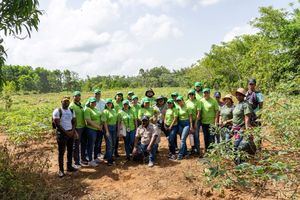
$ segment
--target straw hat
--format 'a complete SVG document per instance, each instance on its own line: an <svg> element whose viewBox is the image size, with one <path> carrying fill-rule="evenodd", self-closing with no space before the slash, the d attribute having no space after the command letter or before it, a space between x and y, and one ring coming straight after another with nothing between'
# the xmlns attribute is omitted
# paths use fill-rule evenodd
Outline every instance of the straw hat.
<svg viewBox="0 0 300 200"><path fill-rule="evenodd" d="M225 99L230 99L233 103L232 95L228 94L223 97L223 101L225 101Z"/></svg>
<svg viewBox="0 0 300 200"><path fill-rule="evenodd" d="M236 93L239 93L245 96L246 96L246 90L243 88L238 88L236 91Z"/></svg>

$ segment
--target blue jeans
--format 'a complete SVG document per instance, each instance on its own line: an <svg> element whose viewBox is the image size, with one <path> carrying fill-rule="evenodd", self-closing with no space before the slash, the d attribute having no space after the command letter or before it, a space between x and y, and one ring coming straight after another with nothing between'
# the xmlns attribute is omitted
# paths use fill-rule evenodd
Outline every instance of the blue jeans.
<svg viewBox="0 0 300 200"><path fill-rule="evenodd" d="M91 161L93 160L93 151L94 153L94 158L96 154L97 157L97 152L95 150L96 145L97 147L96 142L96 140L98 136L99 133L100 135L100 132L99 131L88 128L87 129L87 134L88 138L87 147L88 156L88 160Z"/></svg>
<svg viewBox="0 0 300 200"><path fill-rule="evenodd" d="M86 129L84 128L76 128L76 130L79 136L79 138L74 140L73 155L74 159L74 163L77 165L81 164L80 163L80 156L82 160L86 160L86 154L87 136Z"/></svg>
<svg viewBox="0 0 300 200"><path fill-rule="evenodd" d="M116 125L108 125L108 129L110 134L111 143L112 147L112 153L114 153L118 150L116 148L117 142L117 129Z"/></svg>
<svg viewBox="0 0 300 200"><path fill-rule="evenodd" d="M169 147L169 151L171 154L175 154L176 148L176 140L178 129L178 125L175 125L175 127L174 125L170 131L167 131L168 133L169 138L168 136Z"/></svg>
<svg viewBox="0 0 300 200"><path fill-rule="evenodd" d="M180 120L178 125L179 129L179 131L181 134L181 144L178 156L179 158L183 158L187 153L187 149L186 140L189 134L190 129L190 125L189 120Z"/></svg>
<svg viewBox="0 0 300 200"><path fill-rule="evenodd" d="M129 157L133 150L135 138L135 130L133 130L129 132L126 132L125 143L125 148L126 156Z"/></svg>
<svg viewBox="0 0 300 200"><path fill-rule="evenodd" d="M149 162L152 161L150 162L154 162L156 157L156 153L158 148L158 144L154 144L150 152L147 151L147 148L149 144L145 145L144 144L140 144L141 149L144 155L144 156L148 156L149 153Z"/></svg>
<svg viewBox="0 0 300 200"><path fill-rule="evenodd" d="M197 122L197 125L194 136L194 147L197 151L197 153L200 153L200 134L201 122L199 119Z"/></svg>
<svg viewBox="0 0 300 200"><path fill-rule="evenodd" d="M202 128L204 136L205 149L207 150L209 148L210 144L215 142L215 138L213 134L212 136L210 133L210 124L202 124Z"/></svg>
<svg viewBox="0 0 300 200"><path fill-rule="evenodd" d="M113 163L112 154L113 154L112 149L112 140L110 135L108 136L104 133L106 132L101 132L103 133L102 137L104 136L105 141L106 145L106 151L104 157L108 162L109 163Z"/></svg>

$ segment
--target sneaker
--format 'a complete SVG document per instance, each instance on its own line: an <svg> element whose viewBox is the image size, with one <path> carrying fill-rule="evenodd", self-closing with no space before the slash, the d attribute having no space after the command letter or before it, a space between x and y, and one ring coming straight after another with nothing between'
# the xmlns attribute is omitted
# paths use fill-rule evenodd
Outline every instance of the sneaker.
<svg viewBox="0 0 300 200"><path fill-rule="evenodd" d="M77 169L72 166L68 168L67 171L70 172L75 172L79 170Z"/></svg>
<svg viewBox="0 0 300 200"><path fill-rule="evenodd" d="M97 158L93 160L98 164L102 161L98 158Z"/></svg>
<svg viewBox="0 0 300 200"><path fill-rule="evenodd" d="M153 167L154 165L155 164L151 161L149 161L148 167Z"/></svg>
<svg viewBox="0 0 300 200"><path fill-rule="evenodd" d="M174 154L170 156L169 159L170 160L176 160L176 154L175 156Z"/></svg>
<svg viewBox="0 0 300 200"><path fill-rule="evenodd" d="M183 157L179 156L178 155L177 160L183 160Z"/></svg>
<svg viewBox="0 0 300 200"><path fill-rule="evenodd" d="M81 165L79 164L75 164L74 163L73 168L77 169L77 170L81 168Z"/></svg>
<svg viewBox="0 0 300 200"><path fill-rule="evenodd" d="M92 167L97 167L98 165L95 161L91 161L87 163L89 164L88 165Z"/></svg>
<svg viewBox="0 0 300 200"><path fill-rule="evenodd" d="M110 162L107 163L108 166L112 166L114 164Z"/></svg>
<svg viewBox="0 0 300 200"><path fill-rule="evenodd" d="M60 170L59 170L58 174L59 178L61 178L65 176L64 172Z"/></svg>
<svg viewBox="0 0 300 200"><path fill-rule="evenodd" d="M82 166L87 166L88 165L88 161L86 160L82 160L81 163Z"/></svg>

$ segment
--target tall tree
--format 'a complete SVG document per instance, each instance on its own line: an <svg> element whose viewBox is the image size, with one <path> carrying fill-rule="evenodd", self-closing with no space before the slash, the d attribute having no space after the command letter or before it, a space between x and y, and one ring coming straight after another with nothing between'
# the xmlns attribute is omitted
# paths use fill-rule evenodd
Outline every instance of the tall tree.
<svg viewBox="0 0 300 200"><path fill-rule="evenodd" d="M0 0L0 32L3 32L5 36L14 36L17 38L23 38L30 37L33 30L38 30L38 25L40 21L39 18L43 13L38 9L39 4L38 0ZM0 89L2 88L3 82L2 68L4 64L6 55L5 49L3 45L3 38L0 37ZM25 29L25 35L23 33Z"/></svg>

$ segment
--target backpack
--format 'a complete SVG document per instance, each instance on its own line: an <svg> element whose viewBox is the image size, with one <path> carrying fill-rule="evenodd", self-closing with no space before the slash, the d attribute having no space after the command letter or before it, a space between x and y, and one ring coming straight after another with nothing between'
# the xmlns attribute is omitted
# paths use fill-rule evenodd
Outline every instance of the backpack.
<svg viewBox="0 0 300 200"><path fill-rule="evenodd" d="M53 129L57 129L57 127L54 121L53 116L52 117L52 127ZM58 108L59 114L59 118L63 117L62 116L62 108ZM72 113L73 116L73 109L71 109L69 108Z"/></svg>

